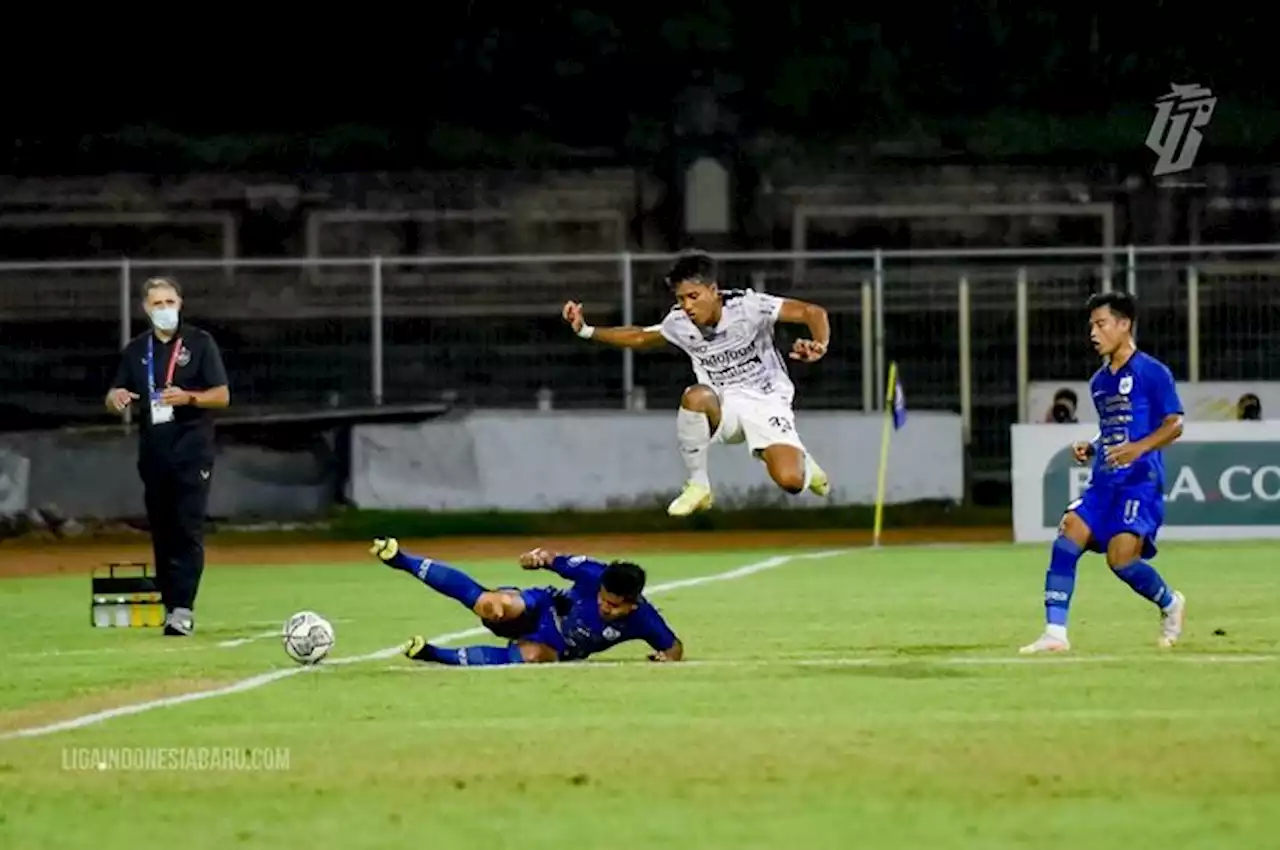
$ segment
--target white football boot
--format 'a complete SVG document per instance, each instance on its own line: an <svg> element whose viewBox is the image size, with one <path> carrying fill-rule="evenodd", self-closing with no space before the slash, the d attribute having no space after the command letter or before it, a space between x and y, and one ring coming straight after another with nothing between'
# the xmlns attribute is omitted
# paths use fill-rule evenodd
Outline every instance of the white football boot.
<svg viewBox="0 0 1280 850"><path fill-rule="evenodd" d="M687 516L695 512L710 509L714 501L711 489L707 486L688 481L678 497L669 504L667 511L670 516Z"/></svg>
<svg viewBox="0 0 1280 850"><path fill-rule="evenodd" d="M1070 650L1070 642L1064 637L1060 638L1044 633L1033 643L1020 647L1019 654L1026 655L1066 652Z"/></svg>
<svg viewBox="0 0 1280 850"><path fill-rule="evenodd" d="M829 494L831 489L829 477L825 472L816 462L809 458L807 462L811 465L810 474L809 490L816 495L821 497L825 497Z"/></svg>
<svg viewBox="0 0 1280 850"><path fill-rule="evenodd" d="M1161 634L1157 645L1162 648L1169 648L1174 646L1180 638L1183 630L1185 615L1186 601L1184 595L1180 592L1175 591L1173 595L1174 600L1167 609L1161 610Z"/></svg>

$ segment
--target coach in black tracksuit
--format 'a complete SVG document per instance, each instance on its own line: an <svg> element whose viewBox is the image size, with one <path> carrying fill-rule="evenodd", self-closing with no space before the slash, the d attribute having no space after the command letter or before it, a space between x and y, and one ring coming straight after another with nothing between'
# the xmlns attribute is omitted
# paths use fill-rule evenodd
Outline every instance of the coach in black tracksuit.
<svg viewBox="0 0 1280 850"><path fill-rule="evenodd" d="M179 321L182 302L179 284L170 277L150 278L143 287L143 304L153 328L129 342L122 353L114 383L105 400L108 409L120 414L132 405L140 421L139 472L142 480L156 566L156 578L166 608L165 635L190 635L194 629L194 606L204 566L203 532L215 454L212 410L229 406L228 379L218 346L208 332Z"/></svg>

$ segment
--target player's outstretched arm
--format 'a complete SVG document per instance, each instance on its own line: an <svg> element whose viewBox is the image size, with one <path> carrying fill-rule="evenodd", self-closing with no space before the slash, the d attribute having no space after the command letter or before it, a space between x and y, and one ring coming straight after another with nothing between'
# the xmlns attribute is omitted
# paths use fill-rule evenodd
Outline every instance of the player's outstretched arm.
<svg viewBox="0 0 1280 850"><path fill-rule="evenodd" d="M656 608L646 601L634 615L638 628L638 635L653 649L653 653L648 656L649 660L656 662L678 662L684 658L684 649L681 641Z"/></svg>
<svg viewBox="0 0 1280 850"><path fill-rule="evenodd" d="M579 337L596 341L617 347L641 350L661 348L667 343L657 327L628 326L596 328L585 322L582 304L572 301L566 303L562 309L562 317Z"/></svg>
<svg viewBox="0 0 1280 850"><path fill-rule="evenodd" d="M794 299L783 299L778 314L777 321L792 324L805 325L809 331L809 338L799 339L794 343L790 358L806 362L814 362L822 358L827 352L829 346L831 333L827 311L819 305Z"/></svg>
<svg viewBox="0 0 1280 850"><path fill-rule="evenodd" d="M543 548L536 548L520 556L520 565L527 570L544 569L555 573L566 580L577 582L600 572L603 568L602 564L585 556L577 556L559 553Z"/></svg>

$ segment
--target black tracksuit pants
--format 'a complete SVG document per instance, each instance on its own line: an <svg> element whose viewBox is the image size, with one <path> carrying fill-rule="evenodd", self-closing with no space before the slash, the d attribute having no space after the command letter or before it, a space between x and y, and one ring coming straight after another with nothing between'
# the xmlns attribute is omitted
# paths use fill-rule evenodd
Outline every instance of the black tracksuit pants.
<svg viewBox="0 0 1280 850"><path fill-rule="evenodd" d="M213 470L212 459L143 457L138 464L144 487L144 499L151 532L157 582L167 613L177 607L194 610L205 561L204 548L204 526Z"/></svg>

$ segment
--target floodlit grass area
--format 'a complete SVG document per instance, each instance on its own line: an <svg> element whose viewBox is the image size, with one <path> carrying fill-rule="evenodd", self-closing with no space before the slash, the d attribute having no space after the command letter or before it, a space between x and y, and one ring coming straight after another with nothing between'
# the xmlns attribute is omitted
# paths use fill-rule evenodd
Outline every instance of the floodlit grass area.
<svg viewBox="0 0 1280 850"><path fill-rule="evenodd" d="M1174 651L1157 650L1158 615L1092 556L1083 560L1072 616L1072 654L1024 660L1015 651L1041 628L1044 548L1010 546L865 549L810 558L796 549L639 556L655 586L699 576L731 576L656 593L653 598L686 643L688 664L652 665L634 643L582 664L471 670L424 666L387 652L415 632L435 637L476 627L474 616L406 575L369 562L310 566L210 567L203 584L197 637L173 640L152 632L90 629L87 577L0 580L0 735L210 689L216 695L32 737L0 739L0 848L277 847L306 842L336 848L823 848L1082 847L1273 848L1280 842L1280 621L1276 615L1274 546L1165 544L1155 564L1189 599L1188 635ZM293 665L271 634L301 608L332 618L339 640L330 659L311 671ZM554 575L522 573L512 561L460 565L488 584L561 583ZM500 642L480 633L454 642Z"/></svg>

